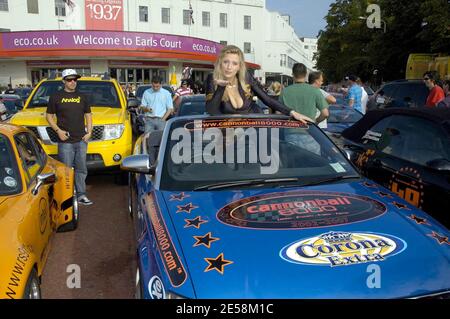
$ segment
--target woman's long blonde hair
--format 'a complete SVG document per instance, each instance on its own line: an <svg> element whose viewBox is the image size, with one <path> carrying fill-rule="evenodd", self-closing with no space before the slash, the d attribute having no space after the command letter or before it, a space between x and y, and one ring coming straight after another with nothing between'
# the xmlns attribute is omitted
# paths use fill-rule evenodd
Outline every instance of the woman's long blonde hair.
<svg viewBox="0 0 450 319"><path fill-rule="evenodd" d="M225 80L221 67L221 65L226 54L237 54L240 60L239 69L237 73L237 77L240 83L240 84L246 95L250 94L250 89L245 80L245 78L247 71L242 50L238 47L234 45L227 45L220 52L219 56L214 65L215 66L213 74L214 79ZM214 88L217 89L217 86Z"/></svg>

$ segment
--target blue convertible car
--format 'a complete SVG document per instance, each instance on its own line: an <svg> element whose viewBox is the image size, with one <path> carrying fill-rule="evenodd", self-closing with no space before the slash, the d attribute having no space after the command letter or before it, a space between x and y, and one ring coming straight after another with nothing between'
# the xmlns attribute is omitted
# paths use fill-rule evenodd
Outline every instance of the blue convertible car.
<svg viewBox="0 0 450 319"><path fill-rule="evenodd" d="M423 297L448 298L450 291L450 246L448 230L432 218L386 189L361 176L343 154L317 126L293 121L284 116L251 115L210 117L209 116L177 117L168 121L164 132L156 131L137 139L134 155L123 160L122 169L131 172L129 207L134 222L137 245L137 297L158 299L163 298L418 298Z"/></svg>

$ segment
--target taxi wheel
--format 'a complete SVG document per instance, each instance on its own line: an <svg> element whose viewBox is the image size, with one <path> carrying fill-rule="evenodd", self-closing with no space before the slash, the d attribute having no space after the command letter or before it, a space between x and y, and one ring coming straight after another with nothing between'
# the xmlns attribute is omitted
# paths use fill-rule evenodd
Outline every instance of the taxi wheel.
<svg viewBox="0 0 450 319"><path fill-rule="evenodd" d="M25 288L24 299L41 299L41 294L39 278L38 278L36 269L33 268L33 269L30 274Z"/></svg>

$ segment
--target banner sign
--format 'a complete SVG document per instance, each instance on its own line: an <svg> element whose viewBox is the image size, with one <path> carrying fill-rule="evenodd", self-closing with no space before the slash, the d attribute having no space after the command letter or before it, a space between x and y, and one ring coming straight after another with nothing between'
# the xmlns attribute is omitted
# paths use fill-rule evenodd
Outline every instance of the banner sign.
<svg viewBox="0 0 450 319"><path fill-rule="evenodd" d="M210 55L215 57L220 52L222 45L215 42L191 37L153 33L133 32L76 31L68 30L62 31L36 31L0 33L1 39L0 46L0 50L27 51L43 50L66 49L81 50L85 49L106 50L123 50L164 51Z"/></svg>

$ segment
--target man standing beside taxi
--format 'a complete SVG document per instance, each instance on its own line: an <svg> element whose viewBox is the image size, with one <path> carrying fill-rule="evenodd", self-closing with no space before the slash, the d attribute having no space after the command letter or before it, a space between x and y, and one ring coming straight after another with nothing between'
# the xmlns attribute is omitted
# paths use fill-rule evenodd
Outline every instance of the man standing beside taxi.
<svg viewBox="0 0 450 319"><path fill-rule="evenodd" d="M65 69L62 73L62 80L64 85L64 89L55 93L50 97L47 109L46 118L49 124L58 135L58 159L69 167L73 167L75 171L75 184L78 202L85 205L90 205L94 203L86 197L86 182L87 173L86 157L88 142L92 134L92 113L86 96L76 91L77 81L81 76L73 69Z"/></svg>
<svg viewBox="0 0 450 319"><path fill-rule="evenodd" d="M172 111L173 107L173 103L172 98L170 92L163 88L161 84L161 79L158 75L152 78L152 88L147 89L144 93L142 99L140 108L145 112L145 133L147 133L156 130L163 130L165 126L165 122L170 115Z"/></svg>

